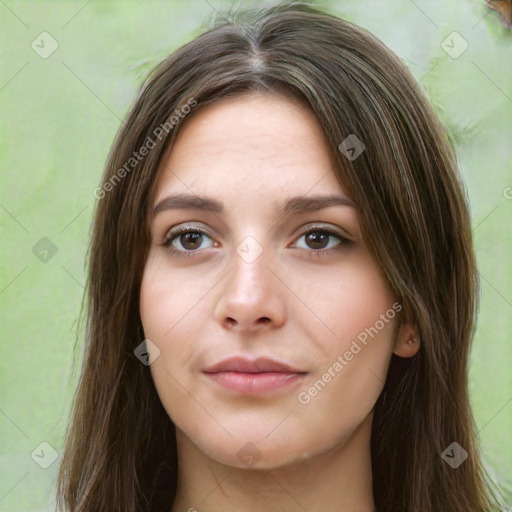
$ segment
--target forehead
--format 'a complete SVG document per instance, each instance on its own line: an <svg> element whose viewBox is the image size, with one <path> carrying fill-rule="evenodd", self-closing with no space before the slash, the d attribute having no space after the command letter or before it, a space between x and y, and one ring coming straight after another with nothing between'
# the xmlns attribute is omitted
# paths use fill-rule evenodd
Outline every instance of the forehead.
<svg viewBox="0 0 512 512"><path fill-rule="evenodd" d="M170 192L191 192L228 197L229 193L235 193L237 198L249 194L261 195L323 193L344 192L334 174L333 169L336 164L323 133L313 113L292 97L268 93L252 93L223 100L198 109L182 126L172 146L165 157L159 171L156 190L156 202Z"/></svg>

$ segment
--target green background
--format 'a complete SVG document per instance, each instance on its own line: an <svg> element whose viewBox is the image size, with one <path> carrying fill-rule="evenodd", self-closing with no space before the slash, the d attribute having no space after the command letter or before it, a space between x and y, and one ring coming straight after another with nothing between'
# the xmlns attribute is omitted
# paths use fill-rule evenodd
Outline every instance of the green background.
<svg viewBox="0 0 512 512"><path fill-rule="evenodd" d="M0 222L3 248L0 268L1 338L0 377L0 418L1 448L0 511L54 511L55 480L64 442L64 433L81 362L82 342L78 346L73 374L73 349L85 277L84 259L95 200L92 192L98 185L110 144L147 71L163 57L199 33L201 25L216 11L234 3L220 0L167 1L0 1L1 43L0 105L1 109L1 167ZM486 8L482 0L438 0L346 0L323 2L330 11L374 32L405 61L427 92L456 144L471 203L473 228L482 284L479 323L471 357L470 392L486 464L508 500L512 504L512 343L512 272L511 268L512 158L512 31L505 29L496 13ZM40 33L46 32L59 44L55 52L43 59L30 45L47 52L52 41ZM53 449L40 443L48 442L59 457L45 470L32 459L48 461Z"/></svg>

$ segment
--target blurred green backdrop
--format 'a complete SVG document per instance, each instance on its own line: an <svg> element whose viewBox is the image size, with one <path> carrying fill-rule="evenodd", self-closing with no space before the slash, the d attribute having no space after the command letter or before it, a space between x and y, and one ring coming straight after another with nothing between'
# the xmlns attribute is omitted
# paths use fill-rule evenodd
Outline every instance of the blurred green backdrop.
<svg viewBox="0 0 512 512"><path fill-rule="evenodd" d="M73 372L73 348L85 277L83 265L95 200L92 192L98 184L110 144L147 71L163 57L199 33L201 25L216 11L234 4L230 0L114 1L105 0L33 1L0 0L2 52L0 83L1 129L1 166L0 219L3 249L0 270L0 296L2 317L0 430L1 446L0 511L54 511L55 480L64 442L64 432L81 362L81 343ZM372 31L402 58L426 90L456 144L471 203L474 232L482 284L479 322L471 359L470 383L471 395L486 465L512 505L512 343L512 272L510 262L512 250L512 170L512 31L505 29L496 13L486 8L482 0L372 0L325 0L322 4L333 13Z"/></svg>

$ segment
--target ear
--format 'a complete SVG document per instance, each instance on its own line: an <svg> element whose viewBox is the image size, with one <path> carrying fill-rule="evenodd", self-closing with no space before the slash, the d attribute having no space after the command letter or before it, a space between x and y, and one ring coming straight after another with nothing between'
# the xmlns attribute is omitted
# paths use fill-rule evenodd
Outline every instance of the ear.
<svg viewBox="0 0 512 512"><path fill-rule="evenodd" d="M420 342L416 326L414 324L407 322L403 322L400 326L398 332L393 352L396 355L403 358L410 358L417 354L420 347Z"/></svg>

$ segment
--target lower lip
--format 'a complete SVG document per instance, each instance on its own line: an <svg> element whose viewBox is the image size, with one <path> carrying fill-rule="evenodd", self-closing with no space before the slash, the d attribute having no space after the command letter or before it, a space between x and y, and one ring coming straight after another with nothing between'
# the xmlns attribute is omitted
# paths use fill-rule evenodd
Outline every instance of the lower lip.
<svg viewBox="0 0 512 512"><path fill-rule="evenodd" d="M301 373L287 373L279 372L257 373L225 372L218 372L216 373L206 373L207 376L223 387L232 390L247 394L256 394L268 392L286 387L296 383L301 380L306 375Z"/></svg>

